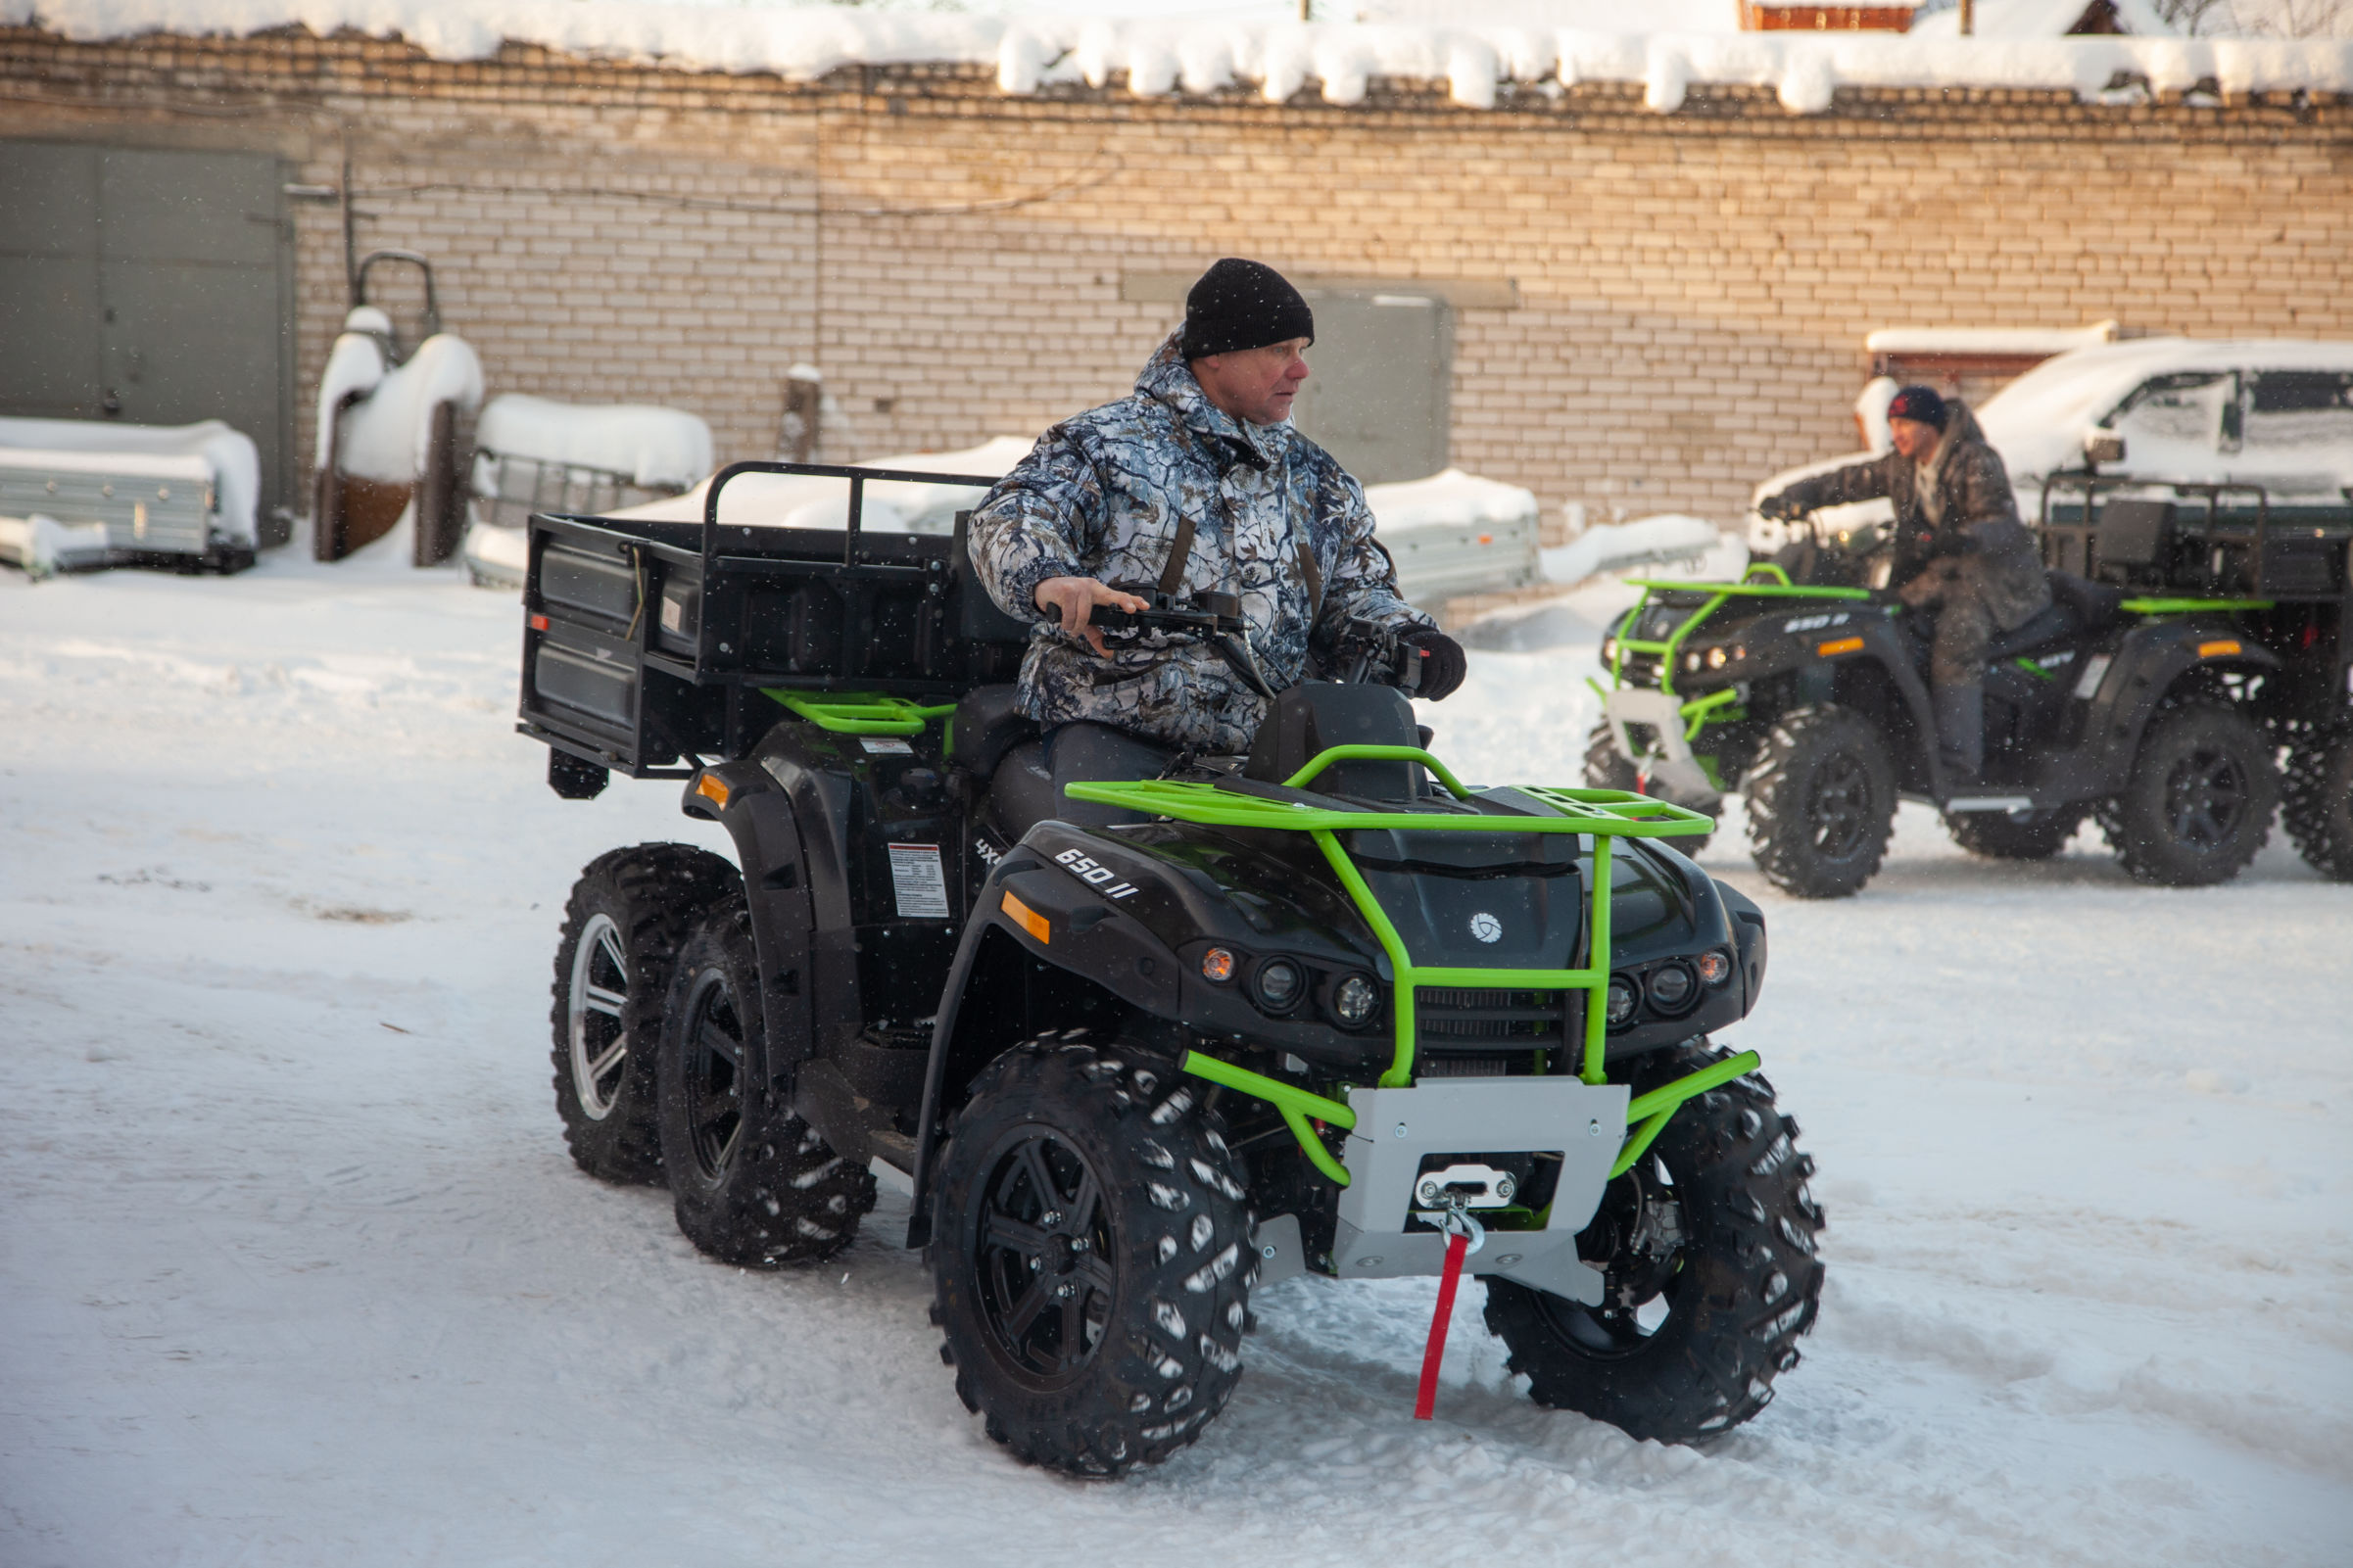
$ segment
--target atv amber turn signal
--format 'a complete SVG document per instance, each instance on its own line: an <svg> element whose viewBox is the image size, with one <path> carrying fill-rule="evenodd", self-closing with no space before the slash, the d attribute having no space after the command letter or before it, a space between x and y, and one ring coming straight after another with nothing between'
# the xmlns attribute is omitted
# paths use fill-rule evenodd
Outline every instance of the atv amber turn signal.
<svg viewBox="0 0 2353 1568"><path fill-rule="evenodd" d="M2206 658L2238 655L2242 650L2239 641L2230 640L2205 641L2199 644L2197 650L2199 657Z"/></svg>
<svg viewBox="0 0 2353 1568"><path fill-rule="evenodd" d="M1231 980L1235 968L1234 955L1228 950L1222 947L1213 947L1204 953L1201 963L1201 973L1205 978L1216 983L1223 984Z"/></svg>
<svg viewBox="0 0 2353 1568"><path fill-rule="evenodd" d="M1719 986L1730 976L1731 963L1727 956L1719 951L1709 951L1699 956L1695 964L1703 981L1710 987Z"/></svg>
<svg viewBox="0 0 2353 1568"><path fill-rule="evenodd" d="M1040 944L1048 944L1050 940L1050 924L1045 918L1030 908L1011 892L1006 890L1001 897L1001 910Z"/></svg>
<svg viewBox="0 0 2353 1568"><path fill-rule="evenodd" d="M712 801L721 810L726 809L731 793L730 787L722 781L705 772L698 781L696 787L696 794Z"/></svg>
<svg viewBox="0 0 2353 1568"><path fill-rule="evenodd" d="M1865 641L1860 637L1849 637L1823 642L1817 646L1817 655L1828 657L1862 650Z"/></svg>

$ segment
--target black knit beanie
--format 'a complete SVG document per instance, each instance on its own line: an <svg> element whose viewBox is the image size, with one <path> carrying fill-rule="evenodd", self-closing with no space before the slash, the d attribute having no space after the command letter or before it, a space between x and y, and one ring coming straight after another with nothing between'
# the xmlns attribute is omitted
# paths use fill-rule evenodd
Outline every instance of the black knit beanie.
<svg viewBox="0 0 2353 1568"><path fill-rule="evenodd" d="M1298 338L1314 339L1313 311L1299 292L1273 268L1255 261L1227 258L1216 261L1189 290L1180 352L1187 360L1231 352L1261 348Z"/></svg>
<svg viewBox="0 0 2353 1568"><path fill-rule="evenodd" d="M1931 425L1940 431L1946 429L1948 410L1945 400L1934 390L1926 386L1914 385L1901 388L1890 403L1887 412L1889 418L1903 418Z"/></svg>

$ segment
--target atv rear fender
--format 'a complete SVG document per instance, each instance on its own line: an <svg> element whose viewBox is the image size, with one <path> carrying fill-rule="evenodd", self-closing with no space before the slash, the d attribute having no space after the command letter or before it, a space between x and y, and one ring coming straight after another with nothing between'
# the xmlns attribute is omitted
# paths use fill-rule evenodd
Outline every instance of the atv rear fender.
<svg viewBox="0 0 2353 1568"><path fill-rule="evenodd" d="M2088 698L2079 755L2082 773L2073 793L2082 799L2108 795L2124 787L2147 727L2163 702L2184 689L2203 683L2219 684L2225 674L2260 674L2281 669L2279 657L2226 619L2200 616L2148 622L2126 631L2111 652L2088 658L2074 691L2078 700Z"/></svg>

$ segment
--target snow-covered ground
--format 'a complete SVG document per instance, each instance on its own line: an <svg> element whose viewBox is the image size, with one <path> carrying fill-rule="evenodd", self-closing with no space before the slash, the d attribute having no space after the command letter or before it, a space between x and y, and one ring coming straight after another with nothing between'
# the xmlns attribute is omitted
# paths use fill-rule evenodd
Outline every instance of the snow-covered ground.
<svg viewBox="0 0 2353 1568"><path fill-rule="evenodd" d="M608 845L657 836L724 844L676 811L675 785L618 784L596 803L560 803L542 784L543 752L510 733L517 607L443 572L317 567L282 551L243 578L0 579L0 1007L11 1081L0 1107L0 1563L45 1565L1219 1562L1237 1553L1308 1563L2342 1563L2353 1548L2352 889L2322 882L2280 844L2230 887L2170 893L2130 885L2089 834L2051 865L1994 867L1962 858L1928 814L1906 807L1889 869L1856 900L1800 905L1764 888L1730 832L1703 859L1767 907L1772 981L1738 1042L1758 1049L1819 1163L1830 1272L1819 1330L1769 1410L1712 1452L1661 1449L1525 1402L1465 1292L1435 1423L1408 1419L1432 1287L1296 1280L1267 1292L1238 1398L1202 1444L1156 1472L1081 1486L1012 1465L957 1403L924 1316L930 1289L889 1198L847 1258L819 1271L759 1276L706 1263L676 1234L662 1196L599 1186L570 1167L549 1100L548 973L558 909L576 868ZM1593 701L1581 683L1616 586L1552 606L1431 713L1442 750L1471 777L1572 780Z"/></svg>

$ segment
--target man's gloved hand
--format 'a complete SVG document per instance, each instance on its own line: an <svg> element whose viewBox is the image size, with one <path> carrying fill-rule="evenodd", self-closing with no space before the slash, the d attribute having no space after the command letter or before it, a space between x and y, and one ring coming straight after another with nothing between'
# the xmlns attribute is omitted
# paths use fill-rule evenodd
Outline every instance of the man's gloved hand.
<svg viewBox="0 0 2353 1568"><path fill-rule="evenodd" d="M1413 695L1429 700L1441 700L1459 689L1466 674L1466 654L1459 642L1434 628L1422 628L1408 633L1400 639L1401 644L1418 656L1420 661L1419 682Z"/></svg>
<svg viewBox="0 0 2353 1568"><path fill-rule="evenodd" d="M1799 516L1801 510L1783 494L1778 493L1764 498L1755 503L1754 509L1758 516L1770 520L1788 520Z"/></svg>

